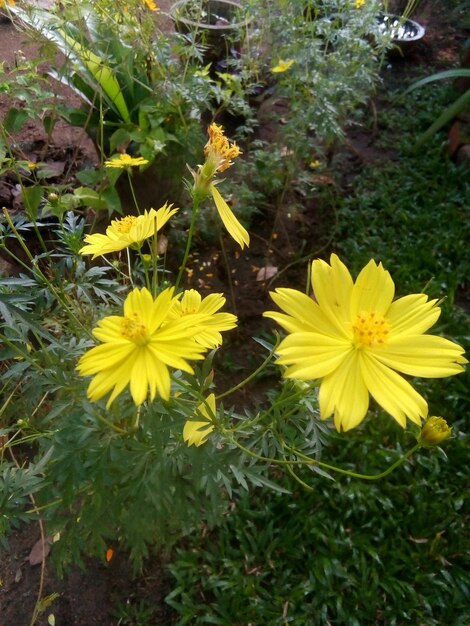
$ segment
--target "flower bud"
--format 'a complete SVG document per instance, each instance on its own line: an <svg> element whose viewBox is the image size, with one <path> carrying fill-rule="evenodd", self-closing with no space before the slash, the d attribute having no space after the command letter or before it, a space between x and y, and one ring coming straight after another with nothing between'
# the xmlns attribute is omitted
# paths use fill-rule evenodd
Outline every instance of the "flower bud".
<svg viewBox="0 0 470 626"><path fill-rule="evenodd" d="M52 192L48 194L48 198L47 198L50 204L57 204L59 200L59 198L58 194Z"/></svg>
<svg viewBox="0 0 470 626"><path fill-rule="evenodd" d="M419 443L423 446L427 447L431 447L439 445L443 441L449 438L452 433L452 428L448 426L445 418L433 416L428 419L424 425L418 438Z"/></svg>

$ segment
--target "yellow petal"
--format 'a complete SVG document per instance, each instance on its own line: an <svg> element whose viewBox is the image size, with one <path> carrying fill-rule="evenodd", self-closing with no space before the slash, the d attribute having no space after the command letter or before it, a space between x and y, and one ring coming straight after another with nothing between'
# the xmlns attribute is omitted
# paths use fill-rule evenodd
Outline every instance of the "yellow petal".
<svg viewBox="0 0 470 626"><path fill-rule="evenodd" d="M351 318L350 313L350 298L353 287L351 275L346 267L334 253L330 258L330 266L325 261L318 259L312 262L311 273L311 282L315 297L321 309L342 336L349 336L348 327Z"/></svg>
<svg viewBox="0 0 470 626"><path fill-rule="evenodd" d="M311 380L325 376L329 374L340 365L353 349L347 342L318 334L305 332L306 333L293 333L283 340L276 351L279 356L276 363L289 366L284 375L289 378L297 378L303 380Z"/></svg>
<svg viewBox="0 0 470 626"><path fill-rule="evenodd" d="M214 430L214 425L206 421L197 421L189 420L185 422L183 430L183 438L188 446L194 445L198 447L205 443L209 434Z"/></svg>
<svg viewBox="0 0 470 626"><path fill-rule="evenodd" d="M374 349L374 356L383 364L400 372L413 376L432 378L439 378L454 375L464 371L460 361L463 354L463 348L456 344L442 337L431 335L419 335L415 336L405 335L392 338L383 346Z"/></svg>
<svg viewBox="0 0 470 626"><path fill-rule="evenodd" d="M231 236L241 247L243 249L245 245L249 246L250 241L248 232L246 230L237 219L221 195L217 188L212 184L210 189L218 212L226 229Z"/></svg>
<svg viewBox="0 0 470 626"><path fill-rule="evenodd" d="M351 352L336 370L324 378L320 386L319 399L321 418L326 420L333 412L335 416L335 425L338 430L349 430L357 426L364 418L367 412L369 404L369 394L363 378L360 366L358 362L357 353Z"/></svg>
<svg viewBox="0 0 470 626"><path fill-rule="evenodd" d="M415 335L426 332L438 319L441 312L440 308L436 306L437 300L428 301L428 297L424 294L412 294L398 299L391 304L387 313L387 319L391 326L393 334L401 334L403 333Z"/></svg>
<svg viewBox="0 0 470 626"><path fill-rule="evenodd" d="M366 311L375 311L377 314L385 316L393 300L395 289L393 281L388 271L384 269L381 263L377 264L372 259L361 271L357 278L351 293L351 315L352 319L361 312Z"/></svg>
<svg viewBox="0 0 470 626"><path fill-rule="evenodd" d="M379 405L392 415L402 427L406 427L406 416L417 424L421 425L422 418L426 417L428 413L428 406L424 399L404 378L372 357L367 352L361 351L360 358L361 370L366 386Z"/></svg>

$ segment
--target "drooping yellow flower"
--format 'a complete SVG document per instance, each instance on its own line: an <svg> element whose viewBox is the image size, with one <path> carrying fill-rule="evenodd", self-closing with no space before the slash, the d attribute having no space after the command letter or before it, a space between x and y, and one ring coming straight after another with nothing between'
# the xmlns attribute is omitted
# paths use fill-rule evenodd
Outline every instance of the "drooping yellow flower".
<svg viewBox="0 0 470 626"><path fill-rule="evenodd" d="M225 134L222 126L213 123L209 126L208 131L209 139L204 148L204 153L206 158L206 162L210 162L214 167L214 171L222 172L230 167L233 163L233 159L240 155L241 151L234 141L231 144Z"/></svg>
<svg viewBox="0 0 470 626"><path fill-rule="evenodd" d="M426 447L432 447L438 445L451 436L452 432L452 428L448 426L446 421L443 417L432 416L425 423L421 431L418 439L420 444Z"/></svg>
<svg viewBox="0 0 470 626"><path fill-rule="evenodd" d="M200 420L186 420L183 430L183 440L187 443L188 447L192 445L198 447L206 442L208 437L215 427L212 421L216 411L215 395L212 393L207 397L206 401L200 404L197 410L197 417L203 418Z"/></svg>
<svg viewBox="0 0 470 626"><path fill-rule="evenodd" d="M154 11L159 11L160 9L153 0L144 0L145 3L149 9L149 10Z"/></svg>
<svg viewBox="0 0 470 626"><path fill-rule="evenodd" d="M286 366L285 377L303 380L321 379L319 399L321 417L325 419L333 414L337 429L350 430L362 421L369 407L369 394L405 428L407 417L419 425L428 412L427 402L398 372L406 375L433 378L455 375L463 371L462 365L467 362L460 346L444 338L424 333L439 319L440 311L436 300L429 301L425 294L412 294L393 301L395 289L392 279L382 265L371 260L363 269L354 283L346 267L334 253L329 264L322 260L313 260L311 280L316 301L296 290L281 288L270 295L284 313L268 311L264 315L275 320L290 334L282 341L277 350L279 364Z"/></svg>
<svg viewBox="0 0 470 626"><path fill-rule="evenodd" d="M275 66L271 68L271 72L274 73L282 73L288 70L295 62L295 60L279 60L278 64Z"/></svg>
<svg viewBox="0 0 470 626"><path fill-rule="evenodd" d="M109 159L104 162L105 167L110 168L127 169L133 167L144 165L148 163L148 161L142 157L133 157L125 153L123 154L116 155Z"/></svg>
<svg viewBox="0 0 470 626"><path fill-rule="evenodd" d="M136 288L129 294L124 303L123 316L108 316L98 322L92 334L102 343L92 348L81 357L77 366L79 373L84 376L94 376L88 388L88 397L93 401L97 401L111 391L106 407L109 407L116 397L129 385L133 400L136 405L142 404L150 394L150 400L154 399L157 393L167 401L170 395L170 367L192 373L193 371L187 361L201 359L206 348L194 339L194 327L202 324L207 315L192 315L169 319L169 315L174 303L173 288L166 289L154 299L146 287L140 290Z"/></svg>
<svg viewBox="0 0 470 626"><path fill-rule="evenodd" d="M203 299L196 290L192 289L184 292L180 300L175 300L169 315L169 319L175 319L196 314L202 314L206 316L199 326L194 325L193 334L196 341L207 349L212 349L218 346L222 343L222 339L221 332L235 328L237 324L237 318L233 314L221 312L217 312L225 303L225 298L220 294L210 294Z"/></svg>
<svg viewBox="0 0 470 626"><path fill-rule="evenodd" d="M206 158L205 162L194 175L195 181L195 191L205 197L210 193L213 199L219 215L226 229L231 236L243 249L245 245L249 245L249 234L236 217L212 181L217 172L223 172L233 164L233 159L240 155L241 151L235 142L230 143L224 133L222 126L212 123L208 129L209 139L204 149L204 153Z"/></svg>
<svg viewBox="0 0 470 626"><path fill-rule="evenodd" d="M106 230L106 234L97 233L88 235L84 238L85 245L80 250L80 254L93 254L93 259L99 256L122 250L131 246L135 246L139 247L143 241L157 233L178 210L178 209L166 204L158 210L151 209L138 216L127 216L119 219L113 220Z"/></svg>

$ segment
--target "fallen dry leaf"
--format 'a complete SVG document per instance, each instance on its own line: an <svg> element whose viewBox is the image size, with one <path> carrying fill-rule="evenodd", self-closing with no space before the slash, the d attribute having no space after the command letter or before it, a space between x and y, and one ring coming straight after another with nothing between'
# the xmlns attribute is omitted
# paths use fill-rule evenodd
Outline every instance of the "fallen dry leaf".
<svg viewBox="0 0 470 626"><path fill-rule="evenodd" d="M41 563L48 555L50 551L50 546L53 541L52 536L47 536L43 545L41 538L35 543L27 559L31 565L36 565Z"/></svg>
<svg viewBox="0 0 470 626"><path fill-rule="evenodd" d="M266 266L261 268L260 268L258 272L256 277L256 281L263 281L268 280L278 273L278 268L274 266Z"/></svg>

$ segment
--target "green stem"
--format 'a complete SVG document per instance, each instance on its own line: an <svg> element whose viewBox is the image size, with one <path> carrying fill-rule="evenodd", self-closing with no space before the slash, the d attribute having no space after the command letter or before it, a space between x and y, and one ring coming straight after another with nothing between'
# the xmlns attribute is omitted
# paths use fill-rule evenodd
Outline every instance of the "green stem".
<svg viewBox="0 0 470 626"><path fill-rule="evenodd" d="M139 205L137 200L132 182L131 176L131 172L129 168L127 168L127 172L129 184L130 189L133 201L136 208L137 214L140 215L140 210Z"/></svg>
<svg viewBox="0 0 470 626"><path fill-rule="evenodd" d="M176 293L181 282L183 274L184 273L191 248L192 240L194 234L196 221L200 206L200 200L196 198L193 199L192 215L186 246L182 262L179 271L175 284L175 293Z"/></svg>
<svg viewBox="0 0 470 626"><path fill-rule="evenodd" d="M249 376L244 379L239 383L228 390L216 396L217 401L224 397L229 395L243 387L258 375L266 366L272 358L278 345L279 345L280 340L279 336L276 343L273 347L268 355L258 368L252 372Z"/></svg>
<svg viewBox="0 0 470 626"><path fill-rule="evenodd" d="M371 475L358 473L343 469L306 456L294 449L287 446L286 447L293 453L302 460L276 459L264 456L252 451L241 444L232 437L229 431L223 429L222 431L235 446L253 458L272 464L283 466L304 465L315 465L355 478L366 480L378 480L386 476L403 463L421 446L418 443L384 471L378 474Z"/></svg>

